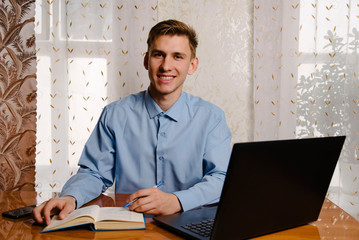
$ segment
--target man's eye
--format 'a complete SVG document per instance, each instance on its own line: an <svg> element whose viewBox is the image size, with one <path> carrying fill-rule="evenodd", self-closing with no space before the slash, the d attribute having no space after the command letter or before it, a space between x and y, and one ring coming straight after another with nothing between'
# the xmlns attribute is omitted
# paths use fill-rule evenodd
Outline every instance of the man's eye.
<svg viewBox="0 0 359 240"><path fill-rule="evenodd" d="M178 59L182 59L182 56L180 55L176 55L175 58Z"/></svg>
<svg viewBox="0 0 359 240"><path fill-rule="evenodd" d="M154 55L152 56L156 57L160 57L164 56L160 53L154 53Z"/></svg>

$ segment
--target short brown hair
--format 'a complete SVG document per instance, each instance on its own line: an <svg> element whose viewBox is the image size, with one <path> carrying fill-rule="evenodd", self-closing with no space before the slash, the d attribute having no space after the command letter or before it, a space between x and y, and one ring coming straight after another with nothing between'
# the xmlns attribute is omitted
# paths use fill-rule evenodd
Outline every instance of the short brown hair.
<svg viewBox="0 0 359 240"><path fill-rule="evenodd" d="M188 37L191 51L192 57L196 57L196 49L198 45L197 35L194 29L191 27L182 22L178 21L179 20L169 19L171 20L166 20L158 23L154 26L151 29L148 36L147 43L149 52L150 48L157 37L164 35L184 35Z"/></svg>

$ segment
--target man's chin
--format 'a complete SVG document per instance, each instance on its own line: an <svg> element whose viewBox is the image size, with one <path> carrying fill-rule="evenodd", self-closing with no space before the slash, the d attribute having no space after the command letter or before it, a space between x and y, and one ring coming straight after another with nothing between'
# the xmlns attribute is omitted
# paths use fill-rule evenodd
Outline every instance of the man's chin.
<svg viewBox="0 0 359 240"><path fill-rule="evenodd" d="M157 96L165 96L176 95L176 93L177 91L172 89L166 88L158 88L153 91L150 90L150 93L152 93Z"/></svg>
<svg viewBox="0 0 359 240"><path fill-rule="evenodd" d="M177 87L175 87L171 85L165 85L161 84L163 85L150 85L149 89L150 93L151 93L158 96L167 96L172 94L175 95L180 95L182 91L182 87L181 86Z"/></svg>

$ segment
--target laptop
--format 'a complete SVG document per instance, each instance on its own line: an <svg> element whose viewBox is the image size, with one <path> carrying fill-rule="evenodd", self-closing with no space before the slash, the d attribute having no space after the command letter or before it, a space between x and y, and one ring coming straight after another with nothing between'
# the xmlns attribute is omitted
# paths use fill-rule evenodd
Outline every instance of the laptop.
<svg viewBox="0 0 359 240"><path fill-rule="evenodd" d="M333 137L313 138L240 143L234 144L226 177L218 206L210 207L204 207L171 215L154 217L155 223L176 233L188 239L247 239L307 224L317 220L323 203L346 136ZM212 230L206 235L204 230L199 230L206 222L212 224ZM193 230L193 225L198 226Z"/></svg>

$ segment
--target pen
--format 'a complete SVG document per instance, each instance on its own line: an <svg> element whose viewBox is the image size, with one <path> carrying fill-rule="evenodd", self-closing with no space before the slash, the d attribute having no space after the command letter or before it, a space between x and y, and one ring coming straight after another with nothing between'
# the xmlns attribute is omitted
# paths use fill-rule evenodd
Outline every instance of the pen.
<svg viewBox="0 0 359 240"><path fill-rule="evenodd" d="M140 198L135 198L135 199L129 202L125 205L122 207L124 208L128 207L133 203L139 199ZM156 185L152 187L154 188L159 188L162 184L162 182L161 182Z"/></svg>

